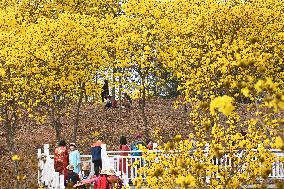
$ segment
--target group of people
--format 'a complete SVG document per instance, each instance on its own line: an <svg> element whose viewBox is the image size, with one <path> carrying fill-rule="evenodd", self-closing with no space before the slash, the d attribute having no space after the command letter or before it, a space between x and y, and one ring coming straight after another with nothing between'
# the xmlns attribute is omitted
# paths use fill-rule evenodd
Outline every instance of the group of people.
<svg viewBox="0 0 284 189"><path fill-rule="evenodd" d="M109 91L108 80L106 80L105 79L104 84L102 88L102 92L101 95L102 101L103 103L106 99L105 109L114 108L118 108L118 104L116 99L115 96L113 96L109 95ZM132 100L130 96L126 93L124 93L123 96L123 98L121 106L126 108L130 108L132 104Z"/></svg>
<svg viewBox="0 0 284 189"><path fill-rule="evenodd" d="M103 143L101 138L95 142L95 143L91 145L91 149L92 161L94 166L93 173L91 170L91 165L88 163L81 163L80 158L80 154L75 143L70 143L68 149L66 142L63 140L58 143L58 147L55 148L54 157L54 167L57 172L64 175L65 183L66 186L72 186L78 188L86 188L91 185L92 185L94 189L103 189L122 188L122 182L113 169L106 170L102 169L102 156L101 152ZM139 151L139 145L140 145L151 150L153 149L153 144L151 140L147 140L146 143L140 139L143 137L140 133L135 136L135 140L132 144L128 145L127 140L125 136L121 136L120 141L119 152L120 150L120 156L127 156L130 154L133 156L141 156L143 152ZM129 163L127 168L126 158L119 158L119 171L123 174L130 170Z"/></svg>

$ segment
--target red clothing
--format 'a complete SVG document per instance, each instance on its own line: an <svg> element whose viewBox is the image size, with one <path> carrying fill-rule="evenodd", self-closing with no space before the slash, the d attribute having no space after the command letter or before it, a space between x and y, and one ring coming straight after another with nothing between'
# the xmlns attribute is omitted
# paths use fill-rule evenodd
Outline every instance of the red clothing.
<svg viewBox="0 0 284 189"><path fill-rule="evenodd" d="M54 154L54 167L56 172L59 172L60 175L64 174L65 180L67 179L67 167L69 163L69 155L67 149L67 147L63 146L56 148Z"/></svg>
<svg viewBox="0 0 284 189"><path fill-rule="evenodd" d="M149 150L153 150L153 144L151 143L150 142L147 146L148 151Z"/></svg>
<svg viewBox="0 0 284 189"><path fill-rule="evenodd" d="M126 173L126 170L127 158L120 158L119 161L119 171L123 172L124 173ZM130 147L129 149L128 145L121 145L119 150L122 151L130 151ZM128 156L129 154L129 152L122 152L118 155L123 156ZM130 170L129 167L130 168L128 165L128 171ZM122 170L123 168L123 171Z"/></svg>
<svg viewBox="0 0 284 189"><path fill-rule="evenodd" d="M95 182L94 187L94 189L109 189L107 178L107 177L106 175L102 175L98 177L97 182Z"/></svg>

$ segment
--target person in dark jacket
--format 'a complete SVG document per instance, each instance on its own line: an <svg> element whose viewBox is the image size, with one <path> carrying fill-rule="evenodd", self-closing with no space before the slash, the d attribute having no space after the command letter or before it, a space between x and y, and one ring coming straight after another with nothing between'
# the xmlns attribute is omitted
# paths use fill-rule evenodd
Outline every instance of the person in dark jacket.
<svg viewBox="0 0 284 189"><path fill-rule="evenodd" d="M103 141L99 140L91 146L91 148L92 162L94 163L94 167L95 175L97 175L98 176L101 169L102 169L102 165L101 150L102 149L101 146L102 142Z"/></svg>
<svg viewBox="0 0 284 189"><path fill-rule="evenodd" d="M78 174L74 172L74 166L70 164L70 165L67 166L68 171L67 174L67 178L65 182L65 186L69 186L72 187L80 181L79 175Z"/></svg>
<svg viewBox="0 0 284 189"><path fill-rule="evenodd" d="M104 102L105 98L106 100L109 94L109 91L108 80L106 80L105 79L104 84L102 88L101 99L102 97L102 102Z"/></svg>
<svg viewBox="0 0 284 189"><path fill-rule="evenodd" d="M111 96L108 96L106 100L105 109L110 109L112 106Z"/></svg>

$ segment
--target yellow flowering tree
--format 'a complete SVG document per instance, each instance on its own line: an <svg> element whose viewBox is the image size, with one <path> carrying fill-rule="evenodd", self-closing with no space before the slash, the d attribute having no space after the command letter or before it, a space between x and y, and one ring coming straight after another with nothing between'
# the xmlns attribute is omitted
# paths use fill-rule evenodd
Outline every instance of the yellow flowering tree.
<svg viewBox="0 0 284 189"><path fill-rule="evenodd" d="M1 63L0 65L1 99L1 117L0 117L2 124L6 131L7 143L11 152L14 153L14 143L13 139L16 130L19 126L19 121L25 117L33 117L33 108L39 106L39 103L42 93L39 88L39 82L38 78L32 76L37 69L37 65L30 63L30 53L24 50L29 45L26 43L22 43L22 38L26 28L24 24L22 25L18 24L16 17L16 10L11 7L7 7L6 9L1 9L1 35L0 59Z"/></svg>
<svg viewBox="0 0 284 189"><path fill-rule="evenodd" d="M160 60L174 73L181 82L179 89L184 93L185 100L191 104L191 109L189 117L192 133L190 137L177 137L160 148L161 152L145 152L146 166L140 169L141 174L146 176L145 180L140 177L136 179L136 185L149 188L237 188L259 183L265 185L272 168L272 163L279 160L270 153L268 149L274 148L283 149L283 120L281 116L283 112L283 18L283 1L221 1L209 0L205 1L197 0L189 1L178 0L163 2L168 5L164 10L164 19L160 20L160 33L165 33L157 49Z"/></svg>

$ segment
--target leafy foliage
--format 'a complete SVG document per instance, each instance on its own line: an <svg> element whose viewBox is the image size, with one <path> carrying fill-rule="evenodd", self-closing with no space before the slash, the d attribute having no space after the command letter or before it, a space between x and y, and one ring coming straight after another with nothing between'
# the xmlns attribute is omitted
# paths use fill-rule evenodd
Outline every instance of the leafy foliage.
<svg viewBox="0 0 284 189"><path fill-rule="evenodd" d="M48 122L55 128L57 141L64 132L64 121L72 116L73 134L72 140L76 141L83 106L91 102L96 104L100 98L102 78L110 80L110 85L115 95L118 87L120 101L123 91L132 93L139 98L143 124L143 130L146 135L153 136L148 130L151 123L147 113L147 98L159 95L170 97L180 95L175 105L183 104L186 117L179 127L186 127L191 134L191 138L184 138L165 144L164 148L168 154L170 148L182 150L179 156L173 155L167 158L157 155L164 160L157 163L152 160L156 158L152 153L147 157L152 166L142 169L154 177L147 177L145 184L140 177L135 184L152 188L194 187L213 188L225 186L235 188L245 184L255 183L259 177L266 179L273 159L267 149L276 147L283 150L283 111L284 107L283 84L283 52L284 33L283 0L252 0L248 1L236 0L221 1L213 0L177 0L173 1L141 0L130 0L126 2L105 0L59 0L51 1L25 0L21 1L1 1L0 6L0 118L11 157L16 157L15 135L26 127L21 124L32 120L42 124ZM237 166L227 167L223 166L217 167L211 161L213 157L223 157L224 155L234 158ZM235 151L243 151L246 158L234 157ZM209 149L207 155L201 152L206 144ZM168 169L152 171L153 167L167 167ZM195 152L189 156L186 152L194 148ZM205 181L206 176L211 176L210 182ZM174 170L177 164L181 171ZM183 133L184 129L178 130L177 126L176 131ZM164 123L157 123L158 128ZM195 148L191 140L195 140ZM190 104L190 111L186 110ZM17 163L15 169L17 175Z"/></svg>

